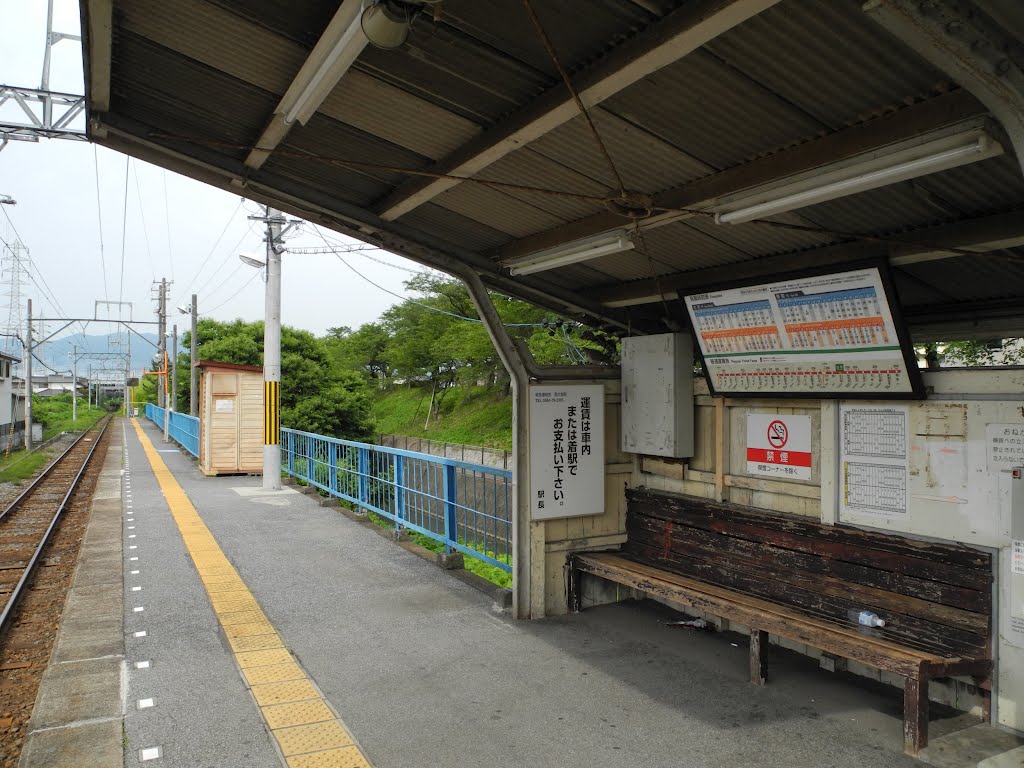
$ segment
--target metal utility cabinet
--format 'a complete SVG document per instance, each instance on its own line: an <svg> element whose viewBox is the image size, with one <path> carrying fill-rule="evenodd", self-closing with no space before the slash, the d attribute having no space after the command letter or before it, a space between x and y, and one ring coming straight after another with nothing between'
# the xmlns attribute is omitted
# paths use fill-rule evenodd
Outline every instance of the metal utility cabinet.
<svg viewBox="0 0 1024 768"><path fill-rule="evenodd" d="M199 445L199 465L202 472L208 476L225 474L262 473L263 464L263 372L261 367L199 360L197 364L199 371L200 434Z"/></svg>

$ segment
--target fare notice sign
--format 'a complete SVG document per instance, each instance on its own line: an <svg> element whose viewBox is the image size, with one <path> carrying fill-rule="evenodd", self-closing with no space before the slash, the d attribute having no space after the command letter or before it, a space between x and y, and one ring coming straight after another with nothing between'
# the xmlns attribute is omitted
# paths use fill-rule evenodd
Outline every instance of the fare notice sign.
<svg viewBox="0 0 1024 768"><path fill-rule="evenodd" d="M541 520L600 514L604 512L605 471L604 452L604 389L602 385L558 385L546 384L530 386L530 486L532 519Z"/></svg>
<svg viewBox="0 0 1024 768"><path fill-rule="evenodd" d="M810 480L812 471L811 421L809 416L762 414L748 414L747 419L747 446L746 453L748 473L802 480Z"/></svg>

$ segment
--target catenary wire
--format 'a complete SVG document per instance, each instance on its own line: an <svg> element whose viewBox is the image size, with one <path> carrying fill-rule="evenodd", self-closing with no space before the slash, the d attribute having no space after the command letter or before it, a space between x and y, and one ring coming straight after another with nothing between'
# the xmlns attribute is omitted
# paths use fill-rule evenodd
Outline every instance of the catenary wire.
<svg viewBox="0 0 1024 768"><path fill-rule="evenodd" d="M109 300L105 259L105 252L103 236L103 230L101 200L99 175L98 160L98 152L97 145L93 143L94 169L99 237L101 268L102 272L104 299Z"/></svg>

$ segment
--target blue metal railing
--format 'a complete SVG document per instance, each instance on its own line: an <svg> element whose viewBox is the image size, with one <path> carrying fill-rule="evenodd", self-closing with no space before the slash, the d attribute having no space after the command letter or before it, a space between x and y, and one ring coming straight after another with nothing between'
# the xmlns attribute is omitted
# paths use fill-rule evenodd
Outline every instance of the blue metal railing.
<svg viewBox="0 0 1024 768"><path fill-rule="evenodd" d="M456 550L489 563L508 572L512 571L511 471L419 453L350 441L281 428L284 471L331 494L393 521L396 527L418 532L444 544L447 551Z"/></svg>
<svg viewBox="0 0 1024 768"><path fill-rule="evenodd" d="M199 418L171 410L169 422L169 436L194 456L198 458L199 454ZM164 425L164 409L147 402L145 415L162 430Z"/></svg>

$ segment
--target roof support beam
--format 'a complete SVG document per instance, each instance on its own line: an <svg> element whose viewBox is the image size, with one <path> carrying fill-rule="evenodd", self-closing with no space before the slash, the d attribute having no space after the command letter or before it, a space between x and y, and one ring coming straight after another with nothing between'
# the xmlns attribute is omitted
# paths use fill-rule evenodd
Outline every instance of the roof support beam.
<svg viewBox="0 0 1024 768"><path fill-rule="evenodd" d="M1015 43L999 25L966 0L931 0L927 3L908 0L869 0L864 7L865 12L883 27L913 49L936 68L946 73L985 104L1000 122L1013 144L1018 160L1024 169L1024 71L1012 51Z"/></svg>
<svg viewBox="0 0 1024 768"><path fill-rule="evenodd" d="M854 243L820 248L709 269L634 282L595 293L598 300L608 307L632 306L676 298L684 293L696 293L745 279L770 278L779 273L846 263L860 259L887 256L892 266L903 266L921 262L962 256L962 250L983 253L1024 245L1024 212L1018 211L919 230L903 236L908 244L890 246L874 243Z"/></svg>
<svg viewBox="0 0 1024 768"><path fill-rule="evenodd" d="M296 121L304 124L320 106L368 43L360 25L360 15L362 11L362 0L344 0L287 90L255 146L245 160L245 165L253 169L259 169L289 132Z"/></svg>
<svg viewBox="0 0 1024 768"><path fill-rule="evenodd" d="M110 110L110 98L113 8L112 0L88 0L82 4L82 13L84 17L82 26L89 44L83 46L87 59L85 70L88 74L86 81L86 95L91 113L104 113Z"/></svg>
<svg viewBox="0 0 1024 768"><path fill-rule="evenodd" d="M108 147L204 182L276 207L360 240L450 274L460 275L472 268L490 288L566 315L587 318L592 322L623 330L631 327L630 323L589 298L560 288L543 279L513 279L503 274L491 261L481 254L454 247L427 234L398 223L384 222L369 211L333 198L313 199L302 196L300 186L294 191L288 189L289 181L275 177L243 179L244 168L212 150L196 151L196 147L187 147L194 155L160 144L145 136L150 131L144 126L119 120L103 123L93 122L90 127L93 140Z"/></svg>
<svg viewBox="0 0 1024 768"><path fill-rule="evenodd" d="M775 5L780 0L693 0L633 39L616 48L600 63L576 78L575 86L584 105L591 108L640 80L675 62L746 20ZM504 121L462 147L432 169L441 174L470 177L508 154L577 117L579 113L575 102L563 84L559 83ZM460 182L453 179L414 179L404 184L375 208L382 219L393 220L427 202Z"/></svg>
<svg viewBox="0 0 1024 768"><path fill-rule="evenodd" d="M719 199L730 194L809 171L828 164L839 162L926 134L986 113L986 109L966 90L958 90L859 125L848 128L796 147L704 178L660 194L654 201L655 207L698 209L710 207ZM547 231L518 240L496 251L493 255L503 261L623 226L628 221L612 212L601 212ZM642 228L656 227L687 215L678 213L666 213L639 222Z"/></svg>

